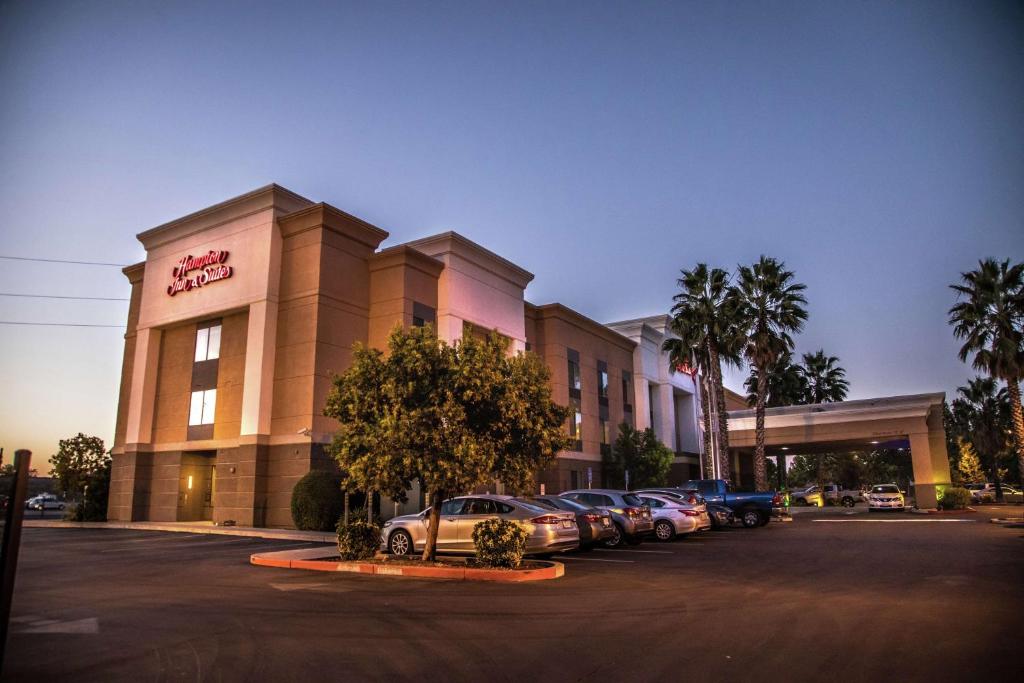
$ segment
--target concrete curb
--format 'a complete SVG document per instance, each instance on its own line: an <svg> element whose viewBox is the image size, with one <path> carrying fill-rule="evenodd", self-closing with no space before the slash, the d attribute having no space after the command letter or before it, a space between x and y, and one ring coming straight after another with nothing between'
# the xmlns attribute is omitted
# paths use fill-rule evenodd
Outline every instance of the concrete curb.
<svg viewBox="0 0 1024 683"><path fill-rule="evenodd" d="M252 554L249 562L254 565L277 568L368 574L373 575L501 582L523 582L556 579L564 576L564 564L547 560L544 568L515 571L466 567L443 567L377 564L369 562L329 560L321 559L326 551L322 547L313 549L291 550Z"/></svg>
<svg viewBox="0 0 1024 683"><path fill-rule="evenodd" d="M989 523L999 524L1011 528L1019 528L1024 527L1024 518L991 518Z"/></svg>
<svg viewBox="0 0 1024 683"><path fill-rule="evenodd" d="M71 522L56 520L25 520L23 526L27 528L68 528L149 531L250 537L277 540L290 540L333 544L338 541L335 533L277 529L265 529L245 527L226 527L202 525L168 524L141 522Z"/></svg>

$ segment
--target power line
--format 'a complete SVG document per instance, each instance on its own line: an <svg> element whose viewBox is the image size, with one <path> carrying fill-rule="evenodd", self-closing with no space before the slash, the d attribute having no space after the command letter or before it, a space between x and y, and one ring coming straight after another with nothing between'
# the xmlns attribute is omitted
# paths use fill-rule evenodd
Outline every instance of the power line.
<svg viewBox="0 0 1024 683"><path fill-rule="evenodd" d="M101 297L83 296L51 295L36 294L18 293L0 292L0 296L39 298L62 299L85 300L118 301L128 301L128 298Z"/></svg>
<svg viewBox="0 0 1024 683"><path fill-rule="evenodd" d="M0 255L0 259L40 262L52 263L71 264L85 265L104 266L118 267L120 268L127 267L128 264L101 262L71 260L51 259L46 258L24 257L4 255Z"/></svg>
<svg viewBox="0 0 1024 683"><path fill-rule="evenodd" d="M4 321L0 320L0 325L42 326L82 327L101 328L125 328L125 325L91 324L65 323L34 322L18 321Z"/></svg>

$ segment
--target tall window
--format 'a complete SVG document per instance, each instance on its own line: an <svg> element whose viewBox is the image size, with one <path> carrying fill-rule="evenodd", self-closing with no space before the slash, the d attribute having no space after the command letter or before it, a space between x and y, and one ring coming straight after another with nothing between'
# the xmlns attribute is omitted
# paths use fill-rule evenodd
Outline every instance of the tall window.
<svg viewBox="0 0 1024 683"><path fill-rule="evenodd" d="M622 386L624 421L632 427L633 425L632 389L631 382L631 374L627 371L623 371L622 376Z"/></svg>
<svg viewBox="0 0 1024 683"><path fill-rule="evenodd" d="M583 420L581 408L581 403L579 399L574 398L569 401L573 411L570 417L569 434L571 438L575 440L576 444L574 448L577 450L582 450L582 428Z"/></svg>
<svg viewBox="0 0 1024 683"><path fill-rule="evenodd" d="M598 382L598 394L599 398L608 398L608 390L609 378L606 364L602 363L599 363L597 376Z"/></svg>
<svg viewBox="0 0 1024 683"><path fill-rule="evenodd" d="M208 425L214 424L214 418L216 403L216 388L202 391L193 391L191 395L191 400L189 418L189 426Z"/></svg>
<svg viewBox="0 0 1024 683"><path fill-rule="evenodd" d="M581 376L578 358L575 360L571 358L568 361L568 381L570 390L581 391Z"/></svg>
<svg viewBox="0 0 1024 683"><path fill-rule="evenodd" d="M609 425L609 421L605 419L602 419L599 426L600 430L600 451L603 456L607 456L611 454L610 432Z"/></svg>
<svg viewBox="0 0 1024 683"><path fill-rule="evenodd" d="M194 361L198 362L215 359L219 358L219 352L221 337L222 325L218 324L197 329L195 353Z"/></svg>

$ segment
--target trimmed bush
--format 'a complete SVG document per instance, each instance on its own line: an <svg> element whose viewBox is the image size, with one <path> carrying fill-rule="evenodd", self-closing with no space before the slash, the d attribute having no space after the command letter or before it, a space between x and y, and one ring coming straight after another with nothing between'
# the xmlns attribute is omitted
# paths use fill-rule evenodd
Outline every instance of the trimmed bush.
<svg viewBox="0 0 1024 683"><path fill-rule="evenodd" d="M477 523L474 527L472 536L476 551L476 559L482 566L495 567L516 568L520 564L525 551L529 533L519 524L511 521L499 519L490 519Z"/></svg>
<svg viewBox="0 0 1024 683"><path fill-rule="evenodd" d="M372 558L380 547L380 528L377 524L368 522L364 519L351 520L347 526L343 521L339 521L337 526L338 538L338 548L341 559L347 561L364 560Z"/></svg>
<svg viewBox="0 0 1024 683"><path fill-rule="evenodd" d="M971 501L971 497L970 493L966 488L960 487L950 487L945 489L939 502L939 507L946 510L965 509Z"/></svg>
<svg viewBox="0 0 1024 683"><path fill-rule="evenodd" d="M297 483L292 491L291 506L292 519L297 529L316 531L329 531L336 528L337 521L343 512L344 501L340 486L340 479L338 475L320 470L313 470L304 475Z"/></svg>

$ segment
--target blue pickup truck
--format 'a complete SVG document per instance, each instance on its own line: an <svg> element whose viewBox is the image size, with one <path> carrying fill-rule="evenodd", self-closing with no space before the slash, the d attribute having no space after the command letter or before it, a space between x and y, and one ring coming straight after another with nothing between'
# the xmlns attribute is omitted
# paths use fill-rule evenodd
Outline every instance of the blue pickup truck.
<svg viewBox="0 0 1024 683"><path fill-rule="evenodd" d="M736 492L722 479L706 479L704 480L691 480L682 485L681 489L696 491L708 502L723 505L732 510L737 520L741 521L744 527L751 528L767 524L770 520L774 509L782 506L781 496L774 492Z"/></svg>

